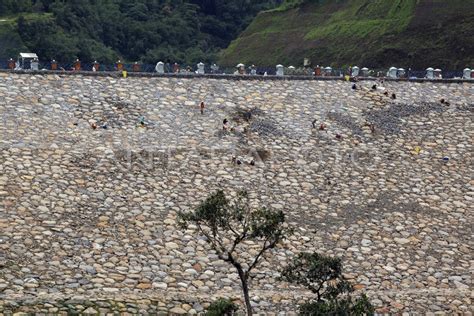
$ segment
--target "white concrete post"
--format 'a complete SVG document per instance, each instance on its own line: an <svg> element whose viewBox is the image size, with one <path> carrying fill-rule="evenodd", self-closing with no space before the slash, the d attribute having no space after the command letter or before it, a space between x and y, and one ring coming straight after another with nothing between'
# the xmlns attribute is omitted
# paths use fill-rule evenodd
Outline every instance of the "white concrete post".
<svg viewBox="0 0 474 316"><path fill-rule="evenodd" d="M155 68L155 71L159 74L164 74L164 63L160 61L161 62L158 62Z"/></svg>
<svg viewBox="0 0 474 316"><path fill-rule="evenodd" d="M362 75L364 77L368 77L369 75L369 69L365 67L361 69Z"/></svg>
<svg viewBox="0 0 474 316"><path fill-rule="evenodd" d="M358 66L354 66L353 68L352 66L352 71L351 76L354 77L358 77L359 75L360 70Z"/></svg>
<svg viewBox="0 0 474 316"><path fill-rule="evenodd" d="M463 71L463 79L467 79L467 80L471 79L471 75L472 71L470 68L465 68Z"/></svg>
<svg viewBox="0 0 474 316"><path fill-rule="evenodd" d="M293 66L289 66L288 69L288 74L290 75L294 75L296 72L296 68Z"/></svg>
<svg viewBox="0 0 474 316"><path fill-rule="evenodd" d="M434 69L430 67L426 69L426 78L429 79L434 79Z"/></svg>
<svg viewBox="0 0 474 316"><path fill-rule="evenodd" d="M284 66L280 64L276 66L276 75L279 76L284 76Z"/></svg>
<svg viewBox="0 0 474 316"><path fill-rule="evenodd" d="M205 74L205 67L204 63L200 62L201 63L197 64L197 74Z"/></svg>
<svg viewBox="0 0 474 316"><path fill-rule="evenodd" d="M396 67L391 67L388 72L388 77L391 78L395 78L393 79L397 78L397 74L398 70Z"/></svg>

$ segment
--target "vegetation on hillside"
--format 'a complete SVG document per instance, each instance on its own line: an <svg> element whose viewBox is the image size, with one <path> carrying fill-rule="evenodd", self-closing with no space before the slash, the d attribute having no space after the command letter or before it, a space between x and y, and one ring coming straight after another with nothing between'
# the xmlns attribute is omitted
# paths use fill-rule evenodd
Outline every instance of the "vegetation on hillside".
<svg viewBox="0 0 474 316"><path fill-rule="evenodd" d="M227 299L221 298L211 304L204 315L207 316L230 316L237 315L238 309L238 305L237 305L229 299Z"/></svg>
<svg viewBox="0 0 474 316"><path fill-rule="evenodd" d="M118 59L154 63L158 60L174 62L196 63L200 61L214 61L217 52L228 45L252 20L259 11L277 6L281 0L84 0L71 1L53 0L0 0L0 58L15 57L18 52L25 49L35 52L44 60L55 58L62 61L71 61L77 58L86 61L100 60L105 63L112 63Z"/></svg>
<svg viewBox="0 0 474 316"><path fill-rule="evenodd" d="M365 294L355 298L353 294L354 289L351 283L344 278L343 271L342 262L340 258L331 257L316 253L299 253L293 260L282 272L282 278L289 282L303 286L310 290L314 295L314 299L300 305L300 315L316 316L319 315L352 315L357 316L370 315L374 315L374 308Z"/></svg>
<svg viewBox="0 0 474 316"><path fill-rule="evenodd" d="M293 233L293 229L285 222L284 212L263 208L254 209L247 192L243 191L238 192L236 197L230 199L220 190L209 195L193 212L178 212L178 222L185 233L194 233L203 236L209 247L220 259L234 267L238 274L241 284L246 310L246 315L251 316L253 312L250 296L250 287L255 268L267 257L273 254L272 250L276 248ZM294 257L292 262L281 271L281 280L306 287L315 295L315 299L300 305L300 315L373 315L374 309L367 297L363 294L359 297L354 296L354 289L351 283L343 276L341 259L330 257L316 253L301 253ZM219 299L210 306L206 315L234 315L239 308L230 299Z"/></svg>
<svg viewBox="0 0 474 316"><path fill-rule="evenodd" d="M431 66L446 69L461 69L467 66L474 67L474 0L225 0L79 0L75 1L53 0L0 0L0 59L14 57L21 51L35 51L42 60L54 59L66 62L79 58L84 61L98 60L102 63L112 63L119 59L130 62L154 63L158 60L190 64L219 61L223 66L232 66L238 63L272 66L280 63L297 66L302 65L304 58L310 58L314 64L342 67L356 64L373 68L385 68L391 66L421 69Z"/></svg>
<svg viewBox="0 0 474 316"><path fill-rule="evenodd" d="M321 64L342 67L356 64L373 68L399 66L423 69L429 66L456 69L474 65L474 0L286 0L279 8L261 13L247 29L221 55L222 63L231 65L239 62L269 65L284 64L302 65L304 58L310 58L314 64Z"/></svg>
<svg viewBox="0 0 474 316"><path fill-rule="evenodd" d="M192 225L196 227L197 233L205 237L208 244L221 260L233 266L238 274L241 283L247 314L251 316L253 311L250 299L249 288L252 275L255 269L270 251L279 245L292 231L286 227L284 212L264 208L252 209L248 193L244 191L239 192L235 199L228 199L222 190L209 195L193 212L181 212L178 216L181 227L185 230ZM257 250L256 254L252 252L253 245Z"/></svg>

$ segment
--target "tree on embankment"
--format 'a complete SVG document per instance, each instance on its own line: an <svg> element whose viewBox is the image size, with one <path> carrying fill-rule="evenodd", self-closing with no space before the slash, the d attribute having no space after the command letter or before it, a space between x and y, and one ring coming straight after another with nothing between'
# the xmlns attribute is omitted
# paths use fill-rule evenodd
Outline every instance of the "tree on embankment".
<svg viewBox="0 0 474 316"><path fill-rule="evenodd" d="M300 315L310 316L329 315L373 315L375 310L364 293L355 299L353 296L354 289L350 282L346 280L342 274L342 262L340 258L335 258L326 256L316 253L299 253L294 259L282 272L282 279L305 287L315 294L315 299L301 305L299 308Z"/></svg>
<svg viewBox="0 0 474 316"><path fill-rule="evenodd" d="M193 212L179 213L178 218L180 226L185 230L192 226L196 228L198 233L206 237L206 241L216 253L220 259L232 265L238 272L248 316L252 314L252 309L249 292L249 283L251 274L259 263L264 259L266 253L277 246L291 231L285 223L285 214L281 211L275 211L264 208L252 209L249 202L248 194L244 191L238 192L237 198L230 200L226 197L223 191L217 191L205 199ZM249 254L249 244L257 244L259 249L255 256L247 259L244 254Z"/></svg>

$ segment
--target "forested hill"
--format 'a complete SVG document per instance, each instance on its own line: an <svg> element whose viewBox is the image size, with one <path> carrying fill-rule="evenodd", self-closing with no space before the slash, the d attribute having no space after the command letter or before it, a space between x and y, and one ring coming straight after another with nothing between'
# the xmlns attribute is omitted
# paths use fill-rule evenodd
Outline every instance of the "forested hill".
<svg viewBox="0 0 474 316"><path fill-rule="evenodd" d="M447 69L462 69L467 66L474 67L474 0L287 0L279 8L260 13L247 29L222 54L221 63L232 65L238 62L269 65L284 64L302 65L305 57L310 58L313 63L339 67L356 64L362 66L379 68L394 66L424 69L429 66Z"/></svg>
<svg viewBox="0 0 474 316"><path fill-rule="evenodd" d="M219 59L220 64L229 66L241 63L268 66L280 64L300 66L306 56L314 63L340 67L356 64L373 68L397 66L421 69L431 66L446 69L461 69L467 66L474 67L474 0L0 0L0 61L15 56L21 51L36 52L43 61L54 59L68 63L78 58L86 62L97 60L103 63L112 63L119 59L129 62L155 63L159 60L191 64L201 61L208 63Z"/></svg>
<svg viewBox="0 0 474 316"><path fill-rule="evenodd" d="M0 59L15 57L21 51L29 51L37 53L43 60L55 59L62 61L71 61L77 58L86 61L99 60L104 63L111 63L120 58L127 61L140 61L153 64L158 60L187 63L206 62L215 61L217 52L224 48L247 27L259 11L276 7L283 0L100 0L0 0Z"/></svg>

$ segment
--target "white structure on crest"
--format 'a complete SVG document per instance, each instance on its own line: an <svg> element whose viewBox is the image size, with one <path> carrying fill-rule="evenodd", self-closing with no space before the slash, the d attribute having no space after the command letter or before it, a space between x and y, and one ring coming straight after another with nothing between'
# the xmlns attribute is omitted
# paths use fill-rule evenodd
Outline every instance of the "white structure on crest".
<svg viewBox="0 0 474 316"><path fill-rule="evenodd" d="M366 67L365 67L361 69L362 74L360 74L364 77L368 77L369 75L369 69Z"/></svg>
<svg viewBox="0 0 474 316"><path fill-rule="evenodd" d="M160 61L160 62L157 63L155 69L155 71L159 74L164 74L164 63Z"/></svg>
<svg viewBox="0 0 474 316"><path fill-rule="evenodd" d="M426 69L426 78L429 79L434 79L434 69L431 67L430 67Z"/></svg>
<svg viewBox="0 0 474 316"><path fill-rule="evenodd" d="M205 74L205 64L201 62L197 64L197 74Z"/></svg>
<svg viewBox="0 0 474 316"><path fill-rule="evenodd" d="M391 67L388 72L388 77L390 78L392 78L396 79L397 77L398 69L395 67Z"/></svg>
<svg viewBox="0 0 474 316"><path fill-rule="evenodd" d="M288 69L288 73L286 74L290 75L294 75L298 72L297 71L296 67L292 66L289 66Z"/></svg>
<svg viewBox="0 0 474 316"><path fill-rule="evenodd" d="M284 66L280 64L279 63L276 67L276 75L279 76L284 76Z"/></svg>
<svg viewBox="0 0 474 316"><path fill-rule="evenodd" d="M358 66L354 66L353 68L352 66L352 71L351 76L354 77L358 77L359 75L360 70Z"/></svg>
<svg viewBox="0 0 474 316"><path fill-rule="evenodd" d="M28 68L28 62L31 70L36 70L32 68L32 64L33 64L35 60L38 61L38 57L36 53L20 53L18 57L18 60L16 64L15 70L26 69Z"/></svg>
<svg viewBox="0 0 474 316"><path fill-rule="evenodd" d="M465 68L463 71L463 79L471 79L472 71L470 68Z"/></svg>

